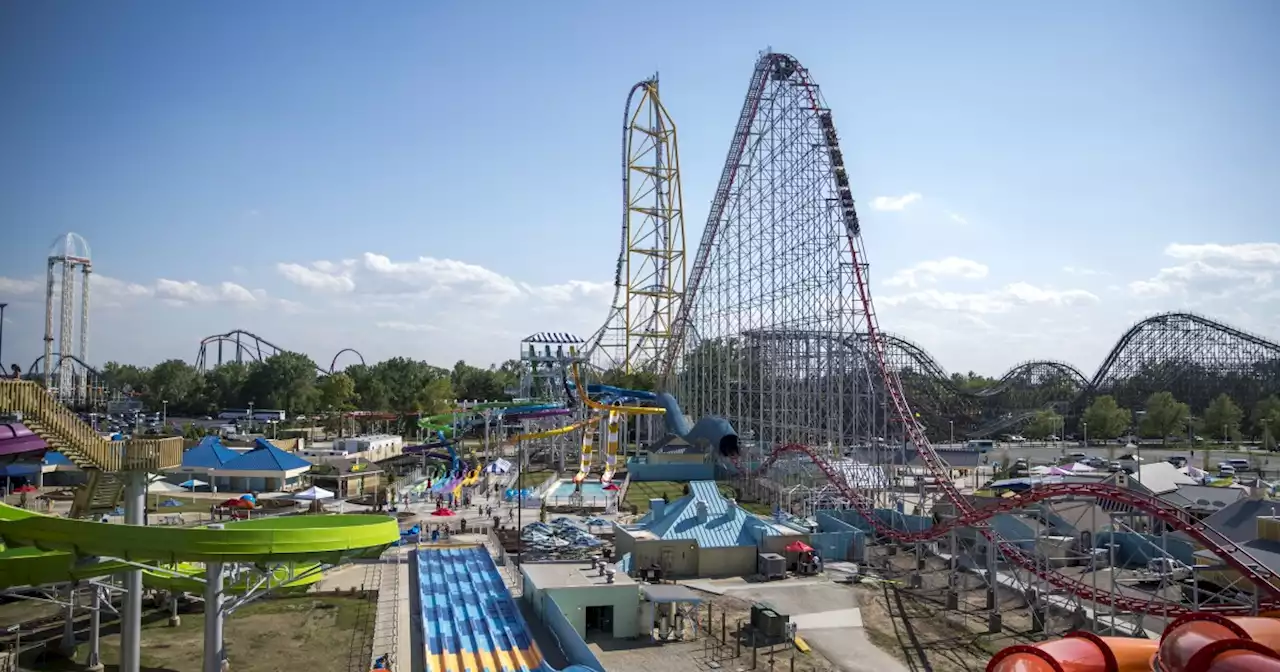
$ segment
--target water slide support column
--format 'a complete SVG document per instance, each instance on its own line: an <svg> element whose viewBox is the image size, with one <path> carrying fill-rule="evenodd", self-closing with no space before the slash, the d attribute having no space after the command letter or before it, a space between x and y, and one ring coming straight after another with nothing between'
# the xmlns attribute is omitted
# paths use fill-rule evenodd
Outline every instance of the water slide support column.
<svg viewBox="0 0 1280 672"><path fill-rule="evenodd" d="M140 672L141 619L143 592L142 571L137 568L124 573L123 581L125 592L120 620L121 633L120 672ZM125 525L145 525L145 500L147 475L145 471L129 471L122 474L125 480L124 497Z"/></svg>
<svg viewBox="0 0 1280 672"><path fill-rule="evenodd" d="M87 672L101 672L104 668L100 656L100 640L101 610L103 606L102 594L104 589L94 583L92 587L89 641L89 650L85 668Z"/></svg>
<svg viewBox="0 0 1280 672"><path fill-rule="evenodd" d="M206 580L204 598L205 608L204 635L204 648L202 672L222 672L224 660L224 622L225 616L224 595L225 566L220 562L206 562Z"/></svg>
<svg viewBox="0 0 1280 672"><path fill-rule="evenodd" d="M73 581L66 585L63 628L61 637L60 648L64 653L74 653L76 646L75 630L74 626L77 588L77 584Z"/></svg>

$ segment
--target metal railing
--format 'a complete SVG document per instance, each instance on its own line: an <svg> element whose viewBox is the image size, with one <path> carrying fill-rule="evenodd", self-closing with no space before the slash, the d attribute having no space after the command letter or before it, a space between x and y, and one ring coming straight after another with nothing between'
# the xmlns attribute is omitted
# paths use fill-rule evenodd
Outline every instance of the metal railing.
<svg viewBox="0 0 1280 672"><path fill-rule="evenodd" d="M157 471L181 465L183 442L181 437L150 439L134 439L124 442L111 441L101 436L74 413L60 403L36 382L0 378L0 411L22 412L24 424L79 467L107 472L136 470L141 471Z"/></svg>

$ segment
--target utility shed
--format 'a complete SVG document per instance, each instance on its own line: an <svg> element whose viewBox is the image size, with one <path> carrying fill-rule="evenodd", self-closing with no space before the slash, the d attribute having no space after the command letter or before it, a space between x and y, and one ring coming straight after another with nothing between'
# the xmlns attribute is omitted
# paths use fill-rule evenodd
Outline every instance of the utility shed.
<svg viewBox="0 0 1280 672"><path fill-rule="evenodd" d="M694 481L689 484L690 494L666 505L659 499L651 502L651 512L634 525L619 525L615 534L616 553L627 558L622 564L628 572L658 567L666 578L683 578L744 576L756 574L757 554L762 551L774 551L797 539L807 541L809 535L781 526L771 524L744 510L734 502L723 497L714 481Z"/></svg>
<svg viewBox="0 0 1280 672"><path fill-rule="evenodd" d="M559 611L581 638L586 638L590 634L601 634L619 638L633 638L639 633L640 598L639 585L622 571L609 576L611 568L602 563L595 566L587 562L544 562L520 564L523 584L523 597L544 622L549 621L546 611L552 609Z"/></svg>

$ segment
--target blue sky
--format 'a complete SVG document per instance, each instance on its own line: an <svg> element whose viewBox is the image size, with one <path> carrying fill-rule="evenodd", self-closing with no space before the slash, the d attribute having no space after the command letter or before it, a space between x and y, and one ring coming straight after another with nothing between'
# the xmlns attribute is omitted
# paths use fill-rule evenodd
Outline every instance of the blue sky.
<svg viewBox="0 0 1280 672"><path fill-rule="evenodd" d="M506 359L526 332L557 329L589 334L604 315L617 248L619 118L630 85L658 70L664 100L678 123L689 241L697 241L757 52L768 47L795 55L811 70L834 111L864 221L868 250L878 282L883 327L922 342L949 368L997 371L1030 356L1066 359L1092 370L1125 325L1152 311L1191 308L1276 336L1280 255L1276 184L1280 184L1280 44L1268 29L1280 24L1280 5L1256 2L911 3L652 2L643 26L635 6L612 3L238 2L5 3L0 19L0 225L5 240L0 299L10 303L2 358L28 363L40 347L43 258L53 237L70 229L88 238L103 285L95 288L91 360L193 358L201 336L241 327L323 360L350 345L374 359L400 354L440 361ZM435 295L420 302L343 301L279 265L358 259L367 252L409 265L422 257L466 263L396 266L379 278L450 273L456 281L566 290L571 306L506 304ZM901 210L876 210L874 198L922 195ZM904 268L950 259L929 274L902 281Z"/></svg>

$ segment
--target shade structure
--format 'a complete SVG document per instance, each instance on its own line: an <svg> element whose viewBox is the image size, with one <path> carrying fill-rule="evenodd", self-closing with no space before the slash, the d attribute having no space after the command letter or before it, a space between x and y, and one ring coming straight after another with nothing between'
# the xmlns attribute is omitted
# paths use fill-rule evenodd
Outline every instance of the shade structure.
<svg viewBox="0 0 1280 672"><path fill-rule="evenodd" d="M294 494L289 498L300 501L315 501L334 498L334 493L325 489L313 486L305 490Z"/></svg>
<svg viewBox="0 0 1280 672"><path fill-rule="evenodd" d="M814 550L812 547L802 541L796 540L798 541L793 542L785 547L785 551L790 552L802 553L805 552L810 552Z"/></svg>
<svg viewBox="0 0 1280 672"><path fill-rule="evenodd" d="M197 487L200 487L208 485L208 483L197 479L190 479L180 484L181 487L193 489Z"/></svg>

